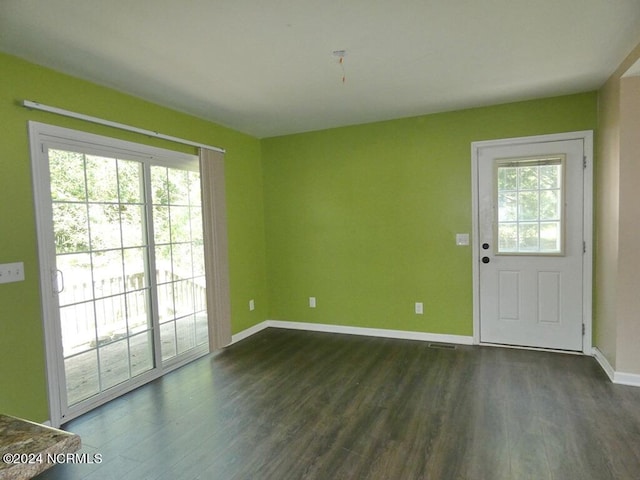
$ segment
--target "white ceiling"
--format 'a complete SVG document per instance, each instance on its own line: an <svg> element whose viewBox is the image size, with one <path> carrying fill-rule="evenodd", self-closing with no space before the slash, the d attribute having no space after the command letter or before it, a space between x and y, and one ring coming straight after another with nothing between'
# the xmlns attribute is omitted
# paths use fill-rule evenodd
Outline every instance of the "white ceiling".
<svg viewBox="0 0 640 480"><path fill-rule="evenodd" d="M598 88L640 40L640 0L135 0L0 0L0 49L25 59L183 111L259 137L265 137L526 99L582 92ZM331 52L346 49L344 63L345 83L339 59Z"/></svg>

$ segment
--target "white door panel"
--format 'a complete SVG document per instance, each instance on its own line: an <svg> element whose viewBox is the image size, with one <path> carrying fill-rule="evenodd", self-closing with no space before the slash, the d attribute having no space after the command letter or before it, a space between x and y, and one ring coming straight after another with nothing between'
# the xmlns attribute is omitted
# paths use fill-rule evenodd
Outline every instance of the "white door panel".
<svg viewBox="0 0 640 480"><path fill-rule="evenodd" d="M583 174L584 140L536 141L528 143L485 145L477 149L478 239L476 243L479 249L479 341L489 343L579 351L583 350L583 246L584 188Z"/></svg>

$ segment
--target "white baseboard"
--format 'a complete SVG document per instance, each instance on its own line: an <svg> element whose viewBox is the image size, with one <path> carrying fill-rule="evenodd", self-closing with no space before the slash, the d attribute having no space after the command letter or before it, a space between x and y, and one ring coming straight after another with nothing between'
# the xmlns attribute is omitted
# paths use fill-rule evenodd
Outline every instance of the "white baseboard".
<svg viewBox="0 0 640 480"><path fill-rule="evenodd" d="M596 346L592 348L593 355L601 367L613 383L615 375L615 371L609 362L603 354Z"/></svg>
<svg viewBox="0 0 640 480"><path fill-rule="evenodd" d="M232 340L231 344L236 343L257 333L269 327L268 321L264 321L240 332L236 334L232 335Z"/></svg>
<svg viewBox="0 0 640 480"><path fill-rule="evenodd" d="M593 355L613 383L618 384L640 387L640 374L634 374L615 371L605 356L597 347L593 347Z"/></svg>
<svg viewBox="0 0 640 480"><path fill-rule="evenodd" d="M235 343L256 333L266 328L277 328L323 332L389 338L414 340L432 342L468 345L473 345L473 336L465 336L398 330L358 327L335 325L273 320L267 320L236 334L232 336L232 343Z"/></svg>
<svg viewBox="0 0 640 480"><path fill-rule="evenodd" d="M614 376L614 383L619 384L631 386L640 387L640 374L633 374L621 372L616 372Z"/></svg>

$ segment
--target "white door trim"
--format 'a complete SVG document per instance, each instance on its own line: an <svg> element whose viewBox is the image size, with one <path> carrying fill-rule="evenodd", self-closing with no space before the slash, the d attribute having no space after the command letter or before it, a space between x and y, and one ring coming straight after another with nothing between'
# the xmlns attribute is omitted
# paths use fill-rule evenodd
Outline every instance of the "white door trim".
<svg viewBox="0 0 640 480"><path fill-rule="evenodd" d="M472 234L473 310L473 338L474 344L480 344L480 267L479 220L478 183L479 173L478 162L480 149L485 147L515 145L530 143L572 140L582 140L584 145L584 153L586 164L583 177L584 186L583 191L584 216L583 221L583 239L585 243L585 252L583 256L583 317L584 331L582 352L587 355L592 355L592 291L593 251L593 131L578 131L565 133L471 142L472 194Z"/></svg>

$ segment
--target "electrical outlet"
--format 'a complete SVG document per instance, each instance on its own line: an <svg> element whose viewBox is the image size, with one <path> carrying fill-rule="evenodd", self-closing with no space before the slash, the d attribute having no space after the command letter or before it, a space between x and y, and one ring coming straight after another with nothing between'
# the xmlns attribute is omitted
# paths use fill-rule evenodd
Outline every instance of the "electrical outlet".
<svg viewBox="0 0 640 480"><path fill-rule="evenodd" d="M24 273L24 266L23 262L0 264L0 283L8 283L15 282L24 281L25 278Z"/></svg>
<svg viewBox="0 0 640 480"><path fill-rule="evenodd" d="M249 309L250 311L254 311L255 309L255 302L252 298L249 302Z"/></svg>
<svg viewBox="0 0 640 480"><path fill-rule="evenodd" d="M309 297L309 307L312 308L316 308L316 297Z"/></svg>
<svg viewBox="0 0 640 480"><path fill-rule="evenodd" d="M423 314L423 303L421 302L416 302L415 305L415 313L418 314Z"/></svg>

